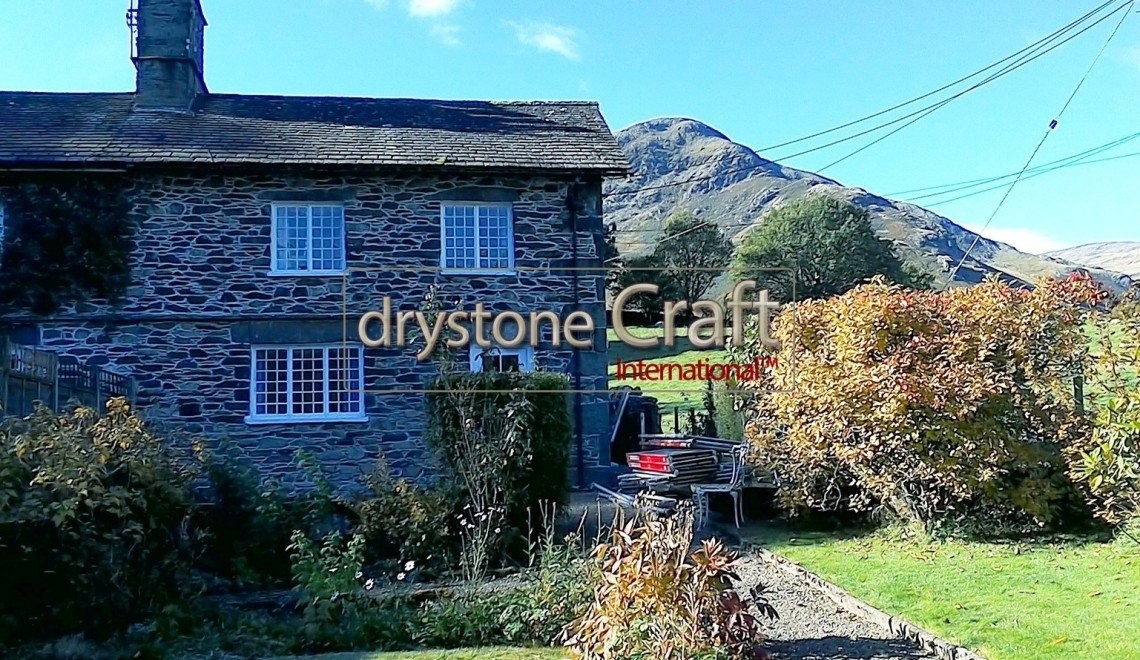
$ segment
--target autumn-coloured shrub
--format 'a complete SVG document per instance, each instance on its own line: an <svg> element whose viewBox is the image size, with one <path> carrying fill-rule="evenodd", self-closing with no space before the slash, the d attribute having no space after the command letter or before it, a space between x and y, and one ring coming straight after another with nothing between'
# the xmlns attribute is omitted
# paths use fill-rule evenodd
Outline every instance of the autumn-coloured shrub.
<svg viewBox="0 0 1140 660"><path fill-rule="evenodd" d="M1092 509L1099 518L1111 524L1125 524L1140 517L1140 303L1134 295L1120 303L1111 314L1095 315L1089 326L1091 343L1089 360L1085 372L1086 403L1092 424L1091 433L1080 437L1066 448L1070 474L1086 494Z"/></svg>
<svg viewBox="0 0 1140 660"><path fill-rule="evenodd" d="M774 618L775 612L768 604L761 589L754 588L750 598L742 598L732 586L737 555L715 539L704 540L697 552L691 552L693 523L691 507L683 506L670 517L657 517L641 506L635 516L614 527L611 542L600 544L595 551L601 574L591 609L563 629L564 644L574 657L590 660L631 659L676 660L753 657L764 638L755 612Z"/></svg>
<svg viewBox="0 0 1140 660"><path fill-rule="evenodd" d="M1085 431L1073 394L1073 382L1086 348L1081 323L1101 293L1089 278L1075 277L1060 281L1045 281L1034 289L1014 288L991 278L977 286L937 292L907 290L879 281L857 287L842 296L792 305L775 321L775 336L781 343L778 362L768 381L757 387L757 405L747 433L761 459L778 474L781 499L794 509L867 512L886 508L906 520L922 522L929 530L962 524L982 533L1002 533L1047 525L1071 510L1076 495L1065 476L1061 449Z"/></svg>

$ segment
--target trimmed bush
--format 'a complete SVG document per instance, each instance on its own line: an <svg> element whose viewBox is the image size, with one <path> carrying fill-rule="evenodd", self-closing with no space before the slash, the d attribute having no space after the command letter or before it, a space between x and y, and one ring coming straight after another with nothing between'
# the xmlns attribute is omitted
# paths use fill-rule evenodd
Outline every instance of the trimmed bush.
<svg viewBox="0 0 1140 660"><path fill-rule="evenodd" d="M782 344L771 381L757 388L757 404L747 437L757 446L757 453L780 478L780 497L792 509L868 512L884 508L909 521L919 521L929 530L965 524L984 534L1025 531L1056 523L1068 514L1085 515L1065 474L1061 448L1085 432L1073 395L1073 381L1086 346L1081 321L1100 293L1088 277L1044 282L1033 290L1015 289L992 278L974 287L935 292L912 291L879 282L860 286L839 297L791 305L776 320L775 336Z"/></svg>

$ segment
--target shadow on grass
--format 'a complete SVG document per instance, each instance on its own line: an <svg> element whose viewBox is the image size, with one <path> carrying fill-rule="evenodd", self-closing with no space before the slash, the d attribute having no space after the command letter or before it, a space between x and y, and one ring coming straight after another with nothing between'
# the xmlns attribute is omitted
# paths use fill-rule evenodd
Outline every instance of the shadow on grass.
<svg viewBox="0 0 1140 660"><path fill-rule="evenodd" d="M896 639L877 639L828 636L822 638L806 640L770 640L764 645L775 660L857 660L884 660L930 658L929 654L919 650L911 643Z"/></svg>

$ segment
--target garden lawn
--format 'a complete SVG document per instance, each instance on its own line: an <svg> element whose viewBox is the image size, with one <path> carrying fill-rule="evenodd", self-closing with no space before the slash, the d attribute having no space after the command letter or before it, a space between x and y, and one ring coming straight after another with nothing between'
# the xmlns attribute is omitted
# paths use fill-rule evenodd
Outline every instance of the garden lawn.
<svg viewBox="0 0 1140 660"><path fill-rule="evenodd" d="M671 429L673 424L673 410L675 406L680 412L683 424L690 409L703 410L703 393L707 384L703 381L661 380L657 381L620 380L616 378L617 372L615 360L611 356L609 368L610 388L629 386L641 389L644 393L657 399L660 406L663 425ZM730 361L725 350L708 349L706 350L691 350L675 355L652 360L645 360L645 364L656 363L691 364L703 359L713 363L724 363Z"/></svg>
<svg viewBox="0 0 1140 660"><path fill-rule="evenodd" d="M299 657L290 660L560 660L567 657L560 649L546 648L526 648L488 647L475 649L433 650L408 652L338 653Z"/></svg>
<svg viewBox="0 0 1140 660"><path fill-rule="evenodd" d="M1115 542L1074 541L1045 544L991 544L956 541L932 542L897 539L886 534L848 537L818 533L795 534L781 528L755 527L746 536L805 567L887 613L897 615L929 631L996 660L1025 659L1140 659L1140 545L1126 538Z"/></svg>

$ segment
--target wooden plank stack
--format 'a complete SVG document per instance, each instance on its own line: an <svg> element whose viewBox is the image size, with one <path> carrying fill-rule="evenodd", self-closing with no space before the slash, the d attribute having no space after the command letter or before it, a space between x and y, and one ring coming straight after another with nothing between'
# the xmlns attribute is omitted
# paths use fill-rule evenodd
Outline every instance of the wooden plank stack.
<svg viewBox="0 0 1140 660"><path fill-rule="evenodd" d="M694 448L708 449L720 452L732 452L740 443L731 439L699 436L692 436L690 440L690 446Z"/></svg>
<svg viewBox="0 0 1140 660"><path fill-rule="evenodd" d="M717 477L719 462L717 451L708 449L659 449L627 453L627 461L633 473L645 476L667 476L670 485L677 486L711 482Z"/></svg>
<svg viewBox="0 0 1140 660"><path fill-rule="evenodd" d="M668 449L691 448L692 439L686 436L659 435L657 436L646 436L641 439L640 443L641 449Z"/></svg>
<svg viewBox="0 0 1140 660"><path fill-rule="evenodd" d="M659 492L669 492L683 489L687 491L692 484L730 483L733 473L733 462L732 453L740 443L729 439L675 434L641 434L639 442L641 451L627 453L625 459L632 472L618 476L617 485L620 491L629 493L642 491Z"/></svg>

